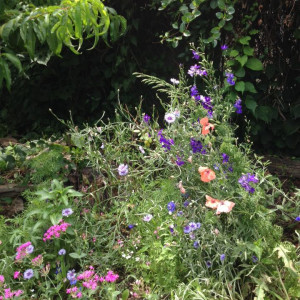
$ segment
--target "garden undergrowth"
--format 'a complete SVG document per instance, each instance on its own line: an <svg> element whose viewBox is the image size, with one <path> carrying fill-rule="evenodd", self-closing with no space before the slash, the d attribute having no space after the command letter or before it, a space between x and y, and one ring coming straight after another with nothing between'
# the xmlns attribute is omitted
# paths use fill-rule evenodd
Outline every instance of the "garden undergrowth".
<svg viewBox="0 0 300 300"><path fill-rule="evenodd" d="M231 114L242 113L242 100L228 97L235 77L227 68L224 83L216 81L212 64L206 58L202 49L192 49L196 63L188 71L192 84L181 67L178 79L171 79L170 83L151 76L135 74L148 84L169 96L169 103L160 102L165 109L164 128L158 123L155 110L151 116L143 113L140 106L130 113L120 105L116 111L116 120L106 123L101 119L92 127L87 125L80 129L71 121L59 120L68 126L68 131L60 143L47 142L42 146L27 145L20 156L13 148L2 150L2 169L9 169L10 163L25 169L26 184L35 184L22 195L27 199L25 211L11 219L1 218L0 236L2 256L0 262L0 299L18 298L23 299L216 299L295 299L300 296L298 249L299 232L297 228L299 220L298 191L291 198L278 188L277 179L267 172L266 164L252 152L249 144L239 144L234 135L234 126L231 122ZM292 243L286 240L277 217L282 215L289 221L293 236ZM275 197L280 192L286 206L275 204Z"/></svg>

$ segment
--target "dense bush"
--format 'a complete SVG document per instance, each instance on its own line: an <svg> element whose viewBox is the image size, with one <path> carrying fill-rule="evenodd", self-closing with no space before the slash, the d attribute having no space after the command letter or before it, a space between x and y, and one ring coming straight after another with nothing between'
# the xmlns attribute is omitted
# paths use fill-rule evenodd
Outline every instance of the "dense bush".
<svg viewBox="0 0 300 300"><path fill-rule="evenodd" d="M80 193L56 179L40 184L35 191L25 192L28 204L24 213L8 221L3 219L0 233L1 247L6 256L0 259L0 290L3 295L38 298L129 299L242 299L250 298L265 299L294 299L300 296L299 275L296 242L299 235L294 224L300 220L296 196L291 199L276 187L276 179L266 172L266 167L257 156L252 155L248 144L238 145L234 135L234 127L230 121L233 114L242 112L239 98L232 100L230 94L232 79L228 69L224 72L225 84L216 78L212 63L207 61L201 49L193 49L195 63L188 71L189 77L184 76L186 70L181 69L179 77L164 81L152 76L137 74L144 82L155 86L158 91L167 95L170 103L161 102L165 111L163 128L157 123L155 110L151 116L142 113L140 106L135 113L121 107L117 111L115 121L107 123L101 120L93 127L87 126L80 131L72 122L62 122L70 127L66 138L67 144L64 148L64 155L73 162L72 171L80 174L81 162L91 170L89 175L80 180ZM282 234L283 228L278 226L279 212L286 214L288 225L294 229L289 243ZM278 192L287 204L279 208L274 201ZM294 206L292 213L285 209L289 206ZM200 94L198 90L201 85L205 93Z"/></svg>

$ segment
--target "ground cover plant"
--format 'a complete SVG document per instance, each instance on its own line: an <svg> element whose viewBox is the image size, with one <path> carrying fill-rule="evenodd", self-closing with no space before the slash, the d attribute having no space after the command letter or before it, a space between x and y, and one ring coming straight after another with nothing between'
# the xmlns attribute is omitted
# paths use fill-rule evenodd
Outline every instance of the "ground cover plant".
<svg viewBox="0 0 300 300"><path fill-rule="evenodd" d="M35 183L34 187L23 194L27 201L26 210L12 219L1 219L0 299L160 299L295 299L300 296L298 251L299 235L299 189L291 198L280 190L277 179L267 172L266 164L251 152L251 144L239 144L234 135L235 125L230 124L232 114L242 114L241 96L232 99L230 91L235 86L235 77L228 66L224 71L224 81L217 81L212 63L206 58L202 47L196 49L192 45L191 54L196 62L187 70L181 65L179 76L167 82L152 76L136 74L142 80L168 96L169 102L160 101L166 113L161 123L154 108L151 116L142 112L140 106L133 112L119 105L114 121L105 122L101 119L92 127L87 125L80 129L71 121L59 120L69 128L60 146L52 144L52 155L47 146L38 154L31 157L26 165L31 171L26 183ZM292 230L288 240L283 234L283 227L277 224L284 220ZM50 158L55 165L46 172L39 166ZM281 206L276 205L275 200L279 193L284 200ZM2 161L3 169L7 168L7 152ZM200 87L205 93L199 94Z"/></svg>

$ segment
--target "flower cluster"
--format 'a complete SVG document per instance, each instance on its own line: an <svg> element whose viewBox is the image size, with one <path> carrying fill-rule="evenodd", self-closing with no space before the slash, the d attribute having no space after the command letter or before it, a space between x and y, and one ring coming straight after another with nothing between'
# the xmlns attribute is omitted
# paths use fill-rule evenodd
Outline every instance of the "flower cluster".
<svg viewBox="0 0 300 300"><path fill-rule="evenodd" d="M15 259L19 261L20 260L21 260L29 254L30 254L34 251L34 247L31 243L30 241L27 242L18 247L16 251L17 251L16 257Z"/></svg>
<svg viewBox="0 0 300 300"><path fill-rule="evenodd" d="M51 240L53 236L54 237L59 238L62 232L65 232L70 225L71 227L71 224L65 222L64 223L62 219L60 225L54 225L50 227L44 235L43 240L45 243L47 240Z"/></svg>
<svg viewBox="0 0 300 300"><path fill-rule="evenodd" d="M232 86L235 85L234 77L235 76L231 73L226 72L225 74L227 78L226 81L227 79L228 84Z"/></svg>
<svg viewBox="0 0 300 300"><path fill-rule="evenodd" d="M192 66L191 66L189 70L188 69L188 74L192 77L199 75L200 76L207 76L207 74L206 70L202 69L196 64Z"/></svg>
<svg viewBox="0 0 300 300"><path fill-rule="evenodd" d="M254 193L255 189L249 184L250 182L257 183L259 182L258 178L253 174L247 173L246 175L242 175L239 179L238 181L241 186L247 191L250 193Z"/></svg>
<svg viewBox="0 0 300 300"><path fill-rule="evenodd" d="M159 141L162 146L162 148L163 148L167 149L164 151L166 151L171 149L171 145L174 145L174 141L173 139L169 139L169 140L164 137L162 133L163 130L160 130L158 133L158 137L160 138Z"/></svg>
<svg viewBox="0 0 300 300"><path fill-rule="evenodd" d="M185 163L182 159L181 157L177 156L176 164L179 166L181 166L185 164Z"/></svg>
<svg viewBox="0 0 300 300"><path fill-rule="evenodd" d="M200 141L196 140L193 138L191 138L190 141L190 145L192 149L193 154L194 153L197 153L206 154L206 150L205 149Z"/></svg>
<svg viewBox="0 0 300 300"><path fill-rule="evenodd" d="M6 288L5 290L4 288L4 299L1 295L0 298L0 300L5 299L11 299L15 297L19 297L20 296L24 293L23 290L11 291L11 289L10 288Z"/></svg>
<svg viewBox="0 0 300 300"><path fill-rule="evenodd" d="M212 117L213 113L213 107L211 102L211 98L207 96L200 95L198 91L196 86L194 85L193 85L190 91L190 94L191 96L196 102L198 104L200 103L205 110L207 110L209 118L210 117Z"/></svg>
<svg viewBox="0 0 300 300"><path fill-rule="evenodd" d="M43 260L43 258L41 254L36 257L31 260L33 261L31 261L34 266L40 266L42 264Z"/></svg>
<svg viewBox="0 0 300 300"><path fill-rule="evenodd" d="M241 98L237 99L234 105L234 106L236 109L236 113L238 114L242 114L242 104L241 106L242 100L240 99Z"/></svg>
<svg viewBox="0 0 300 300"><path fill-rule="evenodd" d="M201 227L201 223L190 222L190 223L183 228L184 233L186 234L190 234L190 238L192 239L194 238L194 234L193 236L192 232L200 228Z"/></svg>

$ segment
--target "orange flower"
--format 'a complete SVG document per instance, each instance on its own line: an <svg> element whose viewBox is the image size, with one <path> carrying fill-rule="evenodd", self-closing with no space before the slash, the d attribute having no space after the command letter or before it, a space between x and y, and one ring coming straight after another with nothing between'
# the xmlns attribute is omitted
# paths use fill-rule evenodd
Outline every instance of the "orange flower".
<svg viewBox="0 0 300 300"><path fill-rule="evenodd" d="M206 201L205 206L213 209L217 209L221 201L213 198L207 195L206 196Z"/></svg>
<svg viewBox="0 0 300 300"><path fill-rule="evenodd" d="M216 178L215 173L215 172L210 169L206 167L200 167L199 166L198 171L201 177L201 180L204 182L210 182L212 180Z"/></svg>
<svg viewBox="0 0 300 300"><path fill-rule="evenodd" d="M202 124L202 134L205 135L209 133L210 133L210 129L213 130L214 130L214 125L209 123L209 121L207 117L204 118L203 117L200 121L201 126Z"/></svg>
<svg viewBox="0 0 300 300"><path fill-rule="evenodd" d="M206 196L206 202L205 206L217 210L216 213L218 215L222 213L229 213L235 205L235 203L230 201L224 200L226 201L215 199L207 195Z"/></svg>

